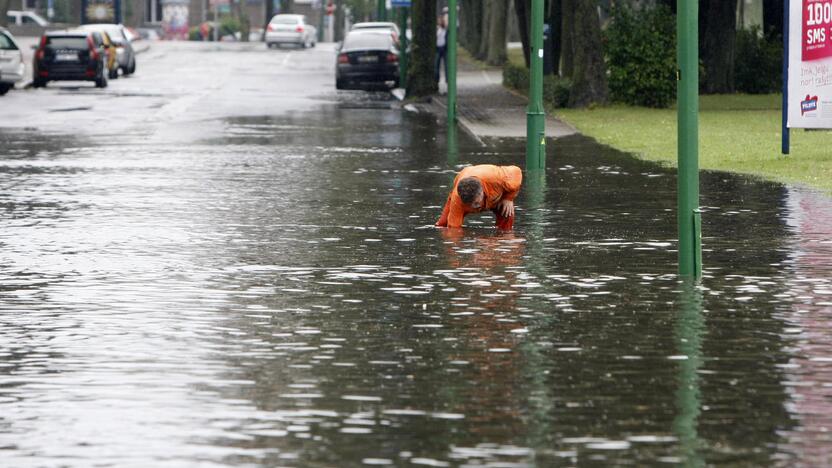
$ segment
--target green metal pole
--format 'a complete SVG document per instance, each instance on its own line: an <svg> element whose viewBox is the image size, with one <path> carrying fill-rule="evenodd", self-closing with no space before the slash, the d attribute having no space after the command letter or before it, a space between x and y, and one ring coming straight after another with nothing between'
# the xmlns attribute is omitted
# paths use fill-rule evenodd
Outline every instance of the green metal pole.
<svg viewBox="0 0 832 468"><path fill-rule="evenodd" d="M448 0L448 7L447 42L447 53L446 57L447 65L447 74L446 78L447 84L447 117L448 125L455 125L457 116L457 15L457 0Z"/></svg>
<svg viewBox="0 0 832 468"><path fill-rule="evenodd" d="M677 0L677 34L678 40L677 51L679 67L677 89L678 101L678 186L679 274L683 276L701 277L701 227L699 209L698 129L699 98L698 93L699 82L698 19L698 0Z"/></svg>
<svg viewBox="0 0 832 468"><path fill-rule="evenodd" d="M542 101L543 87L543 36L544 0L532 0L531 5L530 66L530 78L529 103L527 112L526 170L545 168L545 115Z"/></svg>
<svg viewBox="0 0 832 468"><path fill-rule="evenodd" d="M400 68L400 87L406 89L407 87L407 82L409 58L408 47L407 29L409 8L405 7L400 9L400 29L401 33L400 40L400 60L399 64Z"/></svg>

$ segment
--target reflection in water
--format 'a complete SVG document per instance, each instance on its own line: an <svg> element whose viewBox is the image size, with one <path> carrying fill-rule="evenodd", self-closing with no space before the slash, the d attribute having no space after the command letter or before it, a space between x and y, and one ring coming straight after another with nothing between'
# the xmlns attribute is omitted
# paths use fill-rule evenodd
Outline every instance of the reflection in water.
<svg viewBox="0 0 832 468"><path fill-rule="evenodd" d="M701 291L696 283L688 279L683 281L679 304L679 313L675 329L675 334L679 351L679 368L678 389L676 393L677 414L674 420L673 429L679 440L681 456L679 461L686 466L696 467L706 465L699 451L701 443L698 434L698 418L700 414L701 400L699 377L698 373L703 363L702 348L703 334L705 330L704 311Z"/></svg>
<svg viewBox="0 0 832 468"><path fill-rule="evenodd" d="M0 156L0 249L0 447L9 466L70 464L322 466L394 465L451 466L538 466L671 463L759 465L813 463L828 455L828 364L829 233L799 220L793 199L784 207L782 187L719 173L702 174L707 269L701 287L681 291L676 272L675 180L672 172L576 137L556 141L557 159L545 172L525 174L514 231L501 234L492 227L491 213L469 219L463 231L433 228L454 173L465 164L522 162L524 145L509 140L484 149L462 135L447 135L433 120L386 107L323 105L313 113L228 119L214 123L224 131L211 139L180 145L147 143L128 154L112 155L100 149L107 141L0 133L13 152ZM813 209L811 219L832 219Z"/></svg>
<svg viewBox="0 0 832 468"><path fill-rule="evenodd" d="M788 409L801 424L787 435L786 449L795 454L808 466L825 466L832 460L832 338L832 280L830 260L832 256L832 206L827 198L813 192L791 189L788 194L787 200L789 211L787 221L789 225L797 234L794 239L791 267L791 292L796 299L792 310L786 313L789 327L783 331L788 343L794 350L793 356L784 367L787 373L785 384L789 393Z"/></svg>

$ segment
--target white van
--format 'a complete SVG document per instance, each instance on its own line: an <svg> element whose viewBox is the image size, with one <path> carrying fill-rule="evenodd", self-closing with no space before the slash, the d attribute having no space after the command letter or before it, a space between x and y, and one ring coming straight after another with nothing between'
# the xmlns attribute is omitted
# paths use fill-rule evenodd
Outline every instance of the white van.
<svg viewBox="0 0 832 468"><path fill-rule="evenodd" d="M7 25L12 26L12 25L21 26L34 26L45 27L49 25L48 21L36 13L31 11L7 10Z"/></svg>

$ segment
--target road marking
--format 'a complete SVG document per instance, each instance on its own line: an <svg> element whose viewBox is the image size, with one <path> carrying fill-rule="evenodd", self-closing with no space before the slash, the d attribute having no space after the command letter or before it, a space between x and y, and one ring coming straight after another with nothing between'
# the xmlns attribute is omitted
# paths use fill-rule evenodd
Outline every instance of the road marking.
<svg viewBox="0 0 832 468"><path fill-rule="evenodd" d="M282 66L287 66L291 57L293 53L294 52L289 52L284 59L281 65Z"/></svg>

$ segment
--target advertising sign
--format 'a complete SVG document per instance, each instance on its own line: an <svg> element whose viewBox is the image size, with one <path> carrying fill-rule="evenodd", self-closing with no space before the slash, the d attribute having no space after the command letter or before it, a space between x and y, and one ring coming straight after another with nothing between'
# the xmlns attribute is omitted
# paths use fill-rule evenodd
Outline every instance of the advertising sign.
<svg viewBox="0 0 832 468"><path fill-rule="evenodd" d="M412 0L392 0L391 5L393 7L411 7Z"/></svg>
<svg viewBox="0 0 832 468"><path fill-rule="evenodd" d="M115 0L86 0L82 2L82 23L117 23L117 4Z"/></svg>
<svg viewBox="0 0 832 468"><path fill-rule="evenodd" d="M789 11L788 128L832 128L832 0L789 0Z"/></svg>

